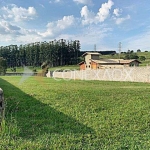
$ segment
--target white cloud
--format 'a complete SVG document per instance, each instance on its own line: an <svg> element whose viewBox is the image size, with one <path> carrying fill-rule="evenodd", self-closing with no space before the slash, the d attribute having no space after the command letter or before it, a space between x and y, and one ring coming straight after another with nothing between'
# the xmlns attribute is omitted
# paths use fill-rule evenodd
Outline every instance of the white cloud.
<svg viewBox="0 0 150 150"><path fill-rule="evenodd" d="M150 38L150 29L148 29L148 30L144 32L131 37L126 39L123 41L121 42L125 43L124 46L125 44L124 48L125 46L125 50L129 50L128 49L136 51L137 49L141 49L142 51L149 50L150 48L149 40Z"/></svg>
<svg viewBox="0 0 150 150"><path fill-rule="evenodd" d="M123 11L122 10L117 8L115 9L114 10L113 14L118 17L122 14L119 14Z"/></svg>
<svg viewBox="0 0 150 150"><path fill-rule="evenodd" d="M55 3L59 3L61 1L59 0L55 0Z"/></svg>
<svg viewBox="0 0 150 150"><path fill-rule="evenodd" d="M42 4L38 4L43 8L44 8L46 7Z"/></svg>
<svg viewBox="0 0 150 150"><path fill-rule="evenodd" d="M125 21L130 19L131 18L130 15L125 16L127 17L122 17L118 18L114 17L113 19L115 20L116 24L118 24L118 25L124 22Z"/></svg>
<svg viewBox="0 0 150 150"><path fill-rule="evenodd" d="M8 34L13 35L17 36L15 35L21 35L20 31L21 29L21 28L15 25L13 25L4 20L0 21L0 35L10 35Z"/></svg>
<svg viewBox="0 0 150 150"><path fill-rule="evenodd" d="M40 41L38 40L42 41L42 38L41 37L36 30L26 29L23 28L9 22L4 20L1 20L0 23L0 38L2 43L4 42L9 43L6 45L9 45L11 43L15 44L22 43L24 44L29 43L32 41L33 42Z"/></svg>
<svg viewBox="0 0 150 150"><path fill-rule="evenodd" d="M110 14L110 11L112 7L114 4L112 0L108 0L108 2L101 5L101 8L100 8L98 13L95 15L94 12L90 11L89 11L87 6L82 7L82 9L80 13L82 18L83 18L82 23L84 25L92 23L96 23L103 22L107 19Z"/></svg>
<svg viewBox="0 0 150 150"><path fill-rule="evenodd" d="M52 0L54 1L50 0L49 2L50 4L53 3L59 3L63 1L61 0Z"/></svg>
<svg viewBox="0 0 150 150"><path fill-rule="evenodd" d="M2 7L3 13L3 17L6 19L14 19L14 21L19 22L17 21L29 20L33 19L36 15L36 9L33 7L28 7L28 9L21 7L17 7L17 6L13 4L8 7Z"/></svg>
<svg viewBox="0 0 150 150"><path fill-rule="evenodd" d="M114 4L112 0L108 0L108 3L106 3L102 4L101 9L100 7L98 14L97 12L97 16L96 19L97 17L99 21L102 22L109 16L110 10L111 8Z"/></svg>
<svg viewBox="0 0 150 150"><path fill-rule="evenodd" d="M62 19L57 21L48 23L47 26L47 31L43 33L38 33L44 37L53 37L57 35L62 31L68 28L73 25L75 20L74 16L64 16Z"/></svg>
<svg viewBox="0 0 150 150"><path fill-rule="evenodd" d="M87 6L83 6L85 7L82 7L81 11L80 14L81 12L81 17L85 18L82 20L82 24L89 24L95 22L95 16L94 12L90 11L89 10Z"/></svg>
<svg viewBox="0 0 150 150"><path fill-rule="evenodd" d="M87 5L92 5L93 4L92 0L72 0L75 2Z"/></svg>
<svg viewBox="0 0 150 150"><path fill-rule="evenodd" d="M58 36L58 39L65 38L67 40L79 40L81 43L81 49L83 50L87 50L85 51L90 50L94 50L94 44L98 45L97 46L97 50L108 50L108 45L105 44L105 40L104 39L108 37L111 33L112 32L112 28L110 28L105 25L98 25L92 24L94 25L91 25L87 27L80 30L80 34L79 32L76 34L70 35L72 34L62 34Z"/></svg>

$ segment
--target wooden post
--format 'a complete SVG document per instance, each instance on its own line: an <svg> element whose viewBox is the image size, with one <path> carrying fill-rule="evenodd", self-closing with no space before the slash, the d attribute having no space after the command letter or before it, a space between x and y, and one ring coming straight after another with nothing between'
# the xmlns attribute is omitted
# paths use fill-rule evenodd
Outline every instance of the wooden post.
<svg viewBox="0 0 150 150"><path fill-rule="evenodd" d="M1 125L3 118L4 120L4 98L3 91L0 87L0 127L1 129Z"/></svg>

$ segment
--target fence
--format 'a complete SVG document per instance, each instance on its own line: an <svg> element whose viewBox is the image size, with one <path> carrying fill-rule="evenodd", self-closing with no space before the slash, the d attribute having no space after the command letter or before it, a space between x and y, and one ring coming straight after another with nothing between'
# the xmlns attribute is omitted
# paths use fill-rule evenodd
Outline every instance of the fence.
<svg viewBox="0 0 150 150"><path fill-rule="evenodd" d="M75 70L71 70L67 69L62 72L58 72L56 69L53 73L48 72L47 77L52 77L57 80L62 80L60 79L68 80L72 79L77 80L75 79L84 80L98 80L115 81L123 81L140 82L150 82L150 67L148 66L146 67L133 67L115 68L104 69L92 70L79 70L81 71Z"/></svg>

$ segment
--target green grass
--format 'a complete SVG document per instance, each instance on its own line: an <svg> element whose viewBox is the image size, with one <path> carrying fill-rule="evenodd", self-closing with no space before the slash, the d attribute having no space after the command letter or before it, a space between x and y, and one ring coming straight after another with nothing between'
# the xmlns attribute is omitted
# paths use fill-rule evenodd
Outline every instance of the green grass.
<svg viewBox="0 0 150 150"><path fill-rule="evenodd" d="M139 65L141 66L145 66L150 65L150 52L137 52L137 54L140 58L140 56L145 56L146 58L146 60L144 61L140 61L143 62ZM100 58L113 59L119 59L119 54L114 54L116 55L101 55ZM125 55L123 52L121 55L120 53L120 58L124 58L125 56Z"/></svg>
<svg viewBox="0 0 150 150"><path fill-rule="evenodd" d="M41 67L34 67L34 68L31 66L27 66L27 68L33 71L33 69L36 69L37 72L41 72ZM16 72L19 73L25 72L24 71L24 67L14 67L16 68ZM7 73L11 73L14 72L10 69L12 68L7 68Z"/></svg>
<svg viewBox="0 0 150 150"><path fill-rule="evenodd" d="M49 68L50 71L59 70L64 70L67 69L72 70L76 69L74 70L79 70L79 65L69 65L67 66L63 66L53 67ZM24 68L22 67L16 67L16 71L17 73L21 73L24 72ZM41 67L35 67L35 68L37 72L41 72L42 71ZM33 71L34 68L32 66L28 66L27 68ZM7 71L7 73L12 73L12 72L11 68L8 68Z"/></svg>
<svg viewBox="0 0 150 150"><path fill-rule="evenodd" d="M143 60L141 66L145 66L150 65L150 52L138 52L137 55L140 56L145 56L146 58L146 60L144 62Z"/></svg>
<svg viewBox="0 0 150 150"><path fill-rule="evenodd" d="M2 77L0 80L0 87L3 87L6 103L6 116L0 138L0 150L52 150L82 150L105 150L103 149L116 150L148 150L150 147L150 85L146 83L117 82L95 81L82 81L78 80L64 81L65 80L57 81L49 78L31 77L29 78L21 84L19 84L22 77Z"/></svg>

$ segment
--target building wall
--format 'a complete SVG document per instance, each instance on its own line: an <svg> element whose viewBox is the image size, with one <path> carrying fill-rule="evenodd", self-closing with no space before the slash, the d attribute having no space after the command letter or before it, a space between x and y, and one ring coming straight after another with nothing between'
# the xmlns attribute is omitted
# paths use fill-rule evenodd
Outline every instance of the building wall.
<svg viewBox="0 0 150 150"><path fill-rule="evenodd" d="M84 63L80 65L80 70L85 70L85 66L86 67Z"/></svg>
<svg viewBox="0 0 150 150"><path fill-rule="evenodd" d="M91 61L90 58L91 60L91 54L90 56L89 54L85 56L85 61L87 66L89 66Z"/></svg>
<svg viewBox="0 0 150 150"><path fill-rule="evenodd" d="M98 69L98 64L94 62L91 62L91 69Z"/></svg>

